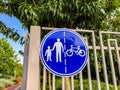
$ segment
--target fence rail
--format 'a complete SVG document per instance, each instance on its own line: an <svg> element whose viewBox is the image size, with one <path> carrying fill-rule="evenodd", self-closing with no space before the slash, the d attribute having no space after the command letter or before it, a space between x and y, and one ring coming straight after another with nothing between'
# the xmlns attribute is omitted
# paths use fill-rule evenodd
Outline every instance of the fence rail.
<svg viewBox="0 0 120 90"><path fill-rule="evenodd" d="M54 75L47 71L44 66L43 66L40 61L40 89L43 90L57 90L57 86L58 80L62 82L61 83L59 86L61 86L61 89L64 90L83 90L85 89L84 85L85 83L84 79L85 79L89 80L87 81L89 89L89 90L93 90L94 85L92 81L95 80L97 81L97 90L103 90L101 84L101 82L105 82L105 87L104 85L105 90L110 90L110 88L109 84L113 84L114 88L114 90L118 90L117 86L120 85L120 38L120 32L119 32L101 31L96 33L92 30L88 30L70 29L77 32L84 37L85 40L88 47L89 52L89 56L87 65L85 69L77 75L75 76L69 77L70 83L70 88L68 89L64 88L66 87L66 79L65 77L61 78ZM58 28L44 27L39 27L41 31L40 39L42 39L44 37L42 33L47 33L52 30L56 29ZM79 82L79 86L78 85L77 87L75 81L77 80ZM26 46L28 46L27 44ZM24 72L25 74L25 71ZM79 87L79 89L78 88Z"/></svg>

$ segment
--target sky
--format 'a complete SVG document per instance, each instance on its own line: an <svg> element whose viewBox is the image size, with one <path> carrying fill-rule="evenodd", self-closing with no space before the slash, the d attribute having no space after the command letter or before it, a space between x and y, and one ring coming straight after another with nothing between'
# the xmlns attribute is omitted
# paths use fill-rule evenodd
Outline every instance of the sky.
<svg viewBox="0 0 120 90"><path fill-rule="evenodd" d="M28 29L24 29L21 22L15 17L12 16L12 17L9 16L4 14L0 14L0 21L2 22L8 27L13 29L14 27L14 30L18 30L18 32L21 36L25 37L27 30ZM19 42L15 42L8 38L7 39L8 41L18 55L18 58L21 60L20 63L23 63L23 57L18 53L20 49L21 50L24 51L24 45L20 45ZM3 36L0 32L0 38L6 37L4 36Z"/></svg>

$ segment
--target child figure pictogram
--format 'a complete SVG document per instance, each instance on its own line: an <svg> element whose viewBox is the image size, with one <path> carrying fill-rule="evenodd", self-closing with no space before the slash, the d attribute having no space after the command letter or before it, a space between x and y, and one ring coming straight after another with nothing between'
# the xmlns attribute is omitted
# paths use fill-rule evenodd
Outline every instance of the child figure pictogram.
<svg viewBox="0 0 120 90"><path fill-rule="evenodd" d="M50 46L46 47L48 48L45 53L45 56L47 56L47 60L45 61L53 61L51 59L52 53L52 49L51 51Z"/></svg>

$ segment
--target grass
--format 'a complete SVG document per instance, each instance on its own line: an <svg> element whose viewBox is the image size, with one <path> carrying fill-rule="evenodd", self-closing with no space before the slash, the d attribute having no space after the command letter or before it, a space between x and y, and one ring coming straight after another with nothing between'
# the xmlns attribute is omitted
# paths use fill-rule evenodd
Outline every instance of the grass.
<svg viewBox="0 0 120 90"><path fill-rule="evenodd" d="M88 80L86 79L84 79L83 82L83 86L84 90L89 90ZM98 87L97 82L96 80L92 80L92 90L97 90L97 85ZM74 80L75 86L75 90L80 90L79 80ZM106 86L104 82L102 82L100 83L101 87L101 90L106 90ZM109 90L114 90L114 86L111 84L109 84ZM120 85L116 88L118 88L118 90L120 90Z"/></svg>
<svg viewBox="0 0 120 90"><path fill-rule="evenodd" d="M14 85L14 84L13 80L10 79L0 78L0 90L10 86L13 85Z"/></svg>
<svg viewBox="0 0 120 90"><path fill-rule="evenodd" d="M60 78L56 78L55 85L55 90L62 90L62 79ZM80 83L79 79L75 79L74 82L74 90L80 90ZM89 90L88 80L86 79L84 79L83 82L83 89L85 90ZM97 90L98 84L97 86L97 81L96 80L92 80L92 90ZM100 83L101 87L101 90L106 90L106 86L104 82L102 82ZM114 90L114 85L110 84L109 85L109 90ZM49 87L47 82L46 89L47 90L49 90ZM118 90L120 90L120 85L116 88L118 88ZM42 83L41 84L42 86ZM52 87L52 86L51 85L51 87ZM42 89L41 88L41 90L42 90Z"/></svg>

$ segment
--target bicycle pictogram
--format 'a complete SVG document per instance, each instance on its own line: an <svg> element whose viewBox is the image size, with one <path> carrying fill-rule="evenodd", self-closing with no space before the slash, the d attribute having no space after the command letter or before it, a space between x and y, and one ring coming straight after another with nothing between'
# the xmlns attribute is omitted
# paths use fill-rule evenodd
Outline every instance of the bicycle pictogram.
<svg viewBox="0 0 120 90"><path fill-rule="evenodd" d="M72 30L66 29L67 28L64 28L60 29L54 30L48 33L43 39L41 43L40 52L41 59L43 63L47 70L56 75L61 77L68 76L72 76L77 74L81 71L82 71L85 66L87 63L88 55L88 51L87 46L82 36L78 33Z"/></svg>
<svg viewBox="0 0 120 90"><path fill-rule="evenodd" d="M74 53L79 56L84 57L85 56L85 52L82 48L81 50L80 47L81 46L73 47L73 45L71 45L71 48L66 51L66 55L70 57L73 56Z"/></svg>

